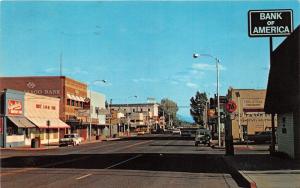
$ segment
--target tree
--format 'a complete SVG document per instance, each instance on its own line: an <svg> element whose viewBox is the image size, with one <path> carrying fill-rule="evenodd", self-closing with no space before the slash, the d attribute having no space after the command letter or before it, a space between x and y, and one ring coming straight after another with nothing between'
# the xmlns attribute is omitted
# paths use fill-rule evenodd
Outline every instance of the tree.
<svg viewBox="0 0 300 188"><path fill-rule="evenodd" d="M203 93L199 93L201 92L197 91L195 97L191 97L190 102L190 113L193 118L195 122L196 123L202 126L204 125L204 116L203 116L205 109L207 101L207 96L205 92Z"/></svg>
<svg viewBox="0 0 300 188"><path fill-rule="evenodd" d="M164 116L166 121L166 123L167 121L169 125L170 121L172 121L176 120L176 114L178 110L178 108L177 103L169 99L165 98L161 100L161 103L159 107L159 116Z"/></svg>

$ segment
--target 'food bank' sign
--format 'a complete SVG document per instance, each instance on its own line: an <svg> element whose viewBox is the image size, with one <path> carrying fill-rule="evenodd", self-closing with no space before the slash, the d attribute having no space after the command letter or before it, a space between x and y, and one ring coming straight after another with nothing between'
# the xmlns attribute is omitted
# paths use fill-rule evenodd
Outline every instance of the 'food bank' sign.
<svg viewBox="0 0 300 188"><path fill-rule="evenodd" d="M285 10L250 10L248 13L248 32L250 37L277 36L285 36L291 34L293 30L293 21L292 10L288 9L283 9Z"/></svg>

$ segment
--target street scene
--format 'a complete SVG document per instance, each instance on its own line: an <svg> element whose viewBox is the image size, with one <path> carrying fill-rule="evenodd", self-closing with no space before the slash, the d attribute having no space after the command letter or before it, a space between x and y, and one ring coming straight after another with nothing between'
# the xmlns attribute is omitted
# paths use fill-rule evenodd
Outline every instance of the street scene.
<svg viewBox="0 0 300 188"><path fill-rule="evenodd" d="M300 188L300 21L300 2L292 0L271 2L273 1L142 1L88 1L1 1L0 48L0 186L6 188L29 187L122 187L129 188L152 187L237 187L264 188L283 187Z"/></svg>

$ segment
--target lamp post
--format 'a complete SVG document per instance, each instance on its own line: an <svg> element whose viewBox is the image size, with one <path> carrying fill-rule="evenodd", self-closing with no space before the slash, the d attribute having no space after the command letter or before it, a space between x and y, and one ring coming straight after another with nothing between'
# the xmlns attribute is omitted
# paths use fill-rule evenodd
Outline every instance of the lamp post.
<svg viewBox="0 0 300 188"><path fill-rule="evenodd" d="M48 136L48 149L49 147L50 132L50 120L47 120L46 125L47 123L47 126L48 130L47 128L48 132L47 130Z"/></svg>
<svg viewBox="0 0 300 188"><path fill-rule="evenodd" d="M89 91L90 95L90 102L89 117L89 142L91 142L91 133L92 131L91 132L92 125L91 127L92 121L92 98L91 85L97 83L95 82L107 83L107 81L103 79L104 80L95 80L90 83L92 84L88 84Z"/></svg>
<svg viewBox="0 0 300 188"><path fill-rule="evenodd" d="M241 116L240 112L241 114L240 109L241 111L240 106L241 106L240 99L240 92L237 92L235 93L238 100L238 123L240 140L243 141L244 141L242 128L241 127Z"/></svg>
<svg viewBox="0 0 300 188"><path fill-rule="evenodd" d="M201 56L208 57L209 57L215 60L216 64L217 76L217 109L218 107L217 111L218 125L218 145L221 146L221 135L220 131L221 133L220 120L220 104L219 87L219 64L220 62L218 58L216 58L209 54L199 54L195 53L194 55L193 53L193 58L197 58Z"/></svg>

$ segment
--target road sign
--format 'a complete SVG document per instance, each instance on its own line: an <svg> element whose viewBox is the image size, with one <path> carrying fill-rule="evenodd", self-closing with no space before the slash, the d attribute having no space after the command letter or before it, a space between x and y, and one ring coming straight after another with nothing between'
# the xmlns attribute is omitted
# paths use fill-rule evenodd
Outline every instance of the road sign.
<svg viewBox="0 0 300 188"><path fill-rule="evenodd" d="M248 33L250 37L264 37L279 36L283 36L290 35L293 31L293 11L290 9L280 9L276 10L250 10L248 13Z"/></svg>
<svg viewBox="0 0 300 188"><path fill-rule="evenodd" d="M230 100L226 105L226 110L230 113L234 112L237 108L237 104L232 100Z"/></svg>

